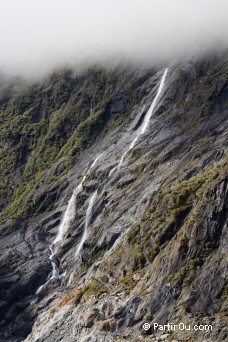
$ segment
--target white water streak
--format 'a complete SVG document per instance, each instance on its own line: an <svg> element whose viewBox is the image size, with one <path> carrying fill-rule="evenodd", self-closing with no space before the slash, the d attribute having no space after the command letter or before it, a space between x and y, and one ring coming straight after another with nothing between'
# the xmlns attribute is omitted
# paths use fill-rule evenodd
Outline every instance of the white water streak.
<svg viewBox="0 0 228 342"><path fill-rule="evenodd" d="M70 225L71 221L75 218L76 210L76 202L77 196L83 189L83 184L87 176L98 160L102 154L100 154L93 162L78 186L77 186L72 195L68 203L67 208L65 212L62 220L59 226L58 233L54 241L53 245L49 247L51 253L49 259L51 261L52 269L51 273L48 275L47 280L44 284L40 286L36 292L36 295L40 293L44 287L46 287L51 280L55 278L60 278L65 276L65 273L60 276L58 268L55 262L55 257L56 253L54 249L55 242L61 241L64 237ZM86 221L85 228L82 239L78 247L79 252L85 240L87 235L87 231L91 213L93 205L97 192L95 192L92 196L90 200L86 215Z"/></svg>
<svg viewBox="0 0 228 342"><path fill-rule="evenodd" d="M51 254L49 258L49 259L51 262L52 267L52 271L50 276L50 280L58 277L59 275L59 271L54 260L55 254L56 254L52 248L53 247L49 247Z"/></svg>
<svg viewBox="0 0 228 342"><path fill-rule="evenodd" d="M58 233L54 241L54 244L59 241L63 239L70 225L70 222L75 218L76 208L76 201L78 194L82 191L83 187L83 182L85 181L86 177L91 170L95 165L97 161L102 155L101 153L94 161L80 183L76 188L73 193L70 199L62 220L59 227ZM158 90L156 95L149 109L146 114L140 127L136 133L136 136L131 143L128 149L125 151L120 160L118 166L115 166L109 173L109 177L117 170L119 170L127 154L132 150L136 143L140 135L144 134L149 124L150 119L154 111L157 101L165 83L165 79L169 68L166 68L160 82ZM86 239L88 235L88 228L90 223L93 206L97 196L97 189L92 195L89 201L88 207L86 213L86 218L85 222L84 231L79 244L76 251L75 256L76 257L78 256ZM40 286L36 293L38 294L42 289L50 280L54 278L59 277L59 272L54 260L55 253L51 247L50 248L51 254L49 259L50 259L52 266L52 272L50 276L49 274L48 280L44 285ZM72 280L70 276L69 282L70 284ZM71 273L72 279L73 277Z"/></svg>
<svg viewBox="0 0 228 342"><path fill-rule="evenodd" d="M51 253L49 259L51 261L52 269L51 273L48 275L47 280L44 284L40 286L36 292L36 294L39 294L42 290L42 289L48 285L51 280L59 277L59 271L54 260L55 254L56 254L52 248L53 247L49 247L50 253Z"/></svg>
<svg viewBox="0 0 228 342"><path fill-rule="evenodd" d="M78 246L76 251L75 256L76 257L78 256L85 241L88 235L88 228L90 223L91 215L94 203L96 199L97 195L97 189L92 195L89 201L88 207L86 213L86 218L85 222L84 231L80 242Z"/></svg>
<svg viewBox="0 0 228 342"><path fill-rule="evenodd" d="M147 128L151 117L154 111L154 109L157 103L157 101L165 83L165 79L167 74L168 68L166 68L162 77L157 93L149 109L146 114L142 123L142 124L138 130L137 134L133 141L131 143L129 147L122 156L118 165L117 169L119 170L127 154L132 150L136 143L140 135L144 134ZM111 170L110 175L114 172L115 171Z"/></svg>
<svg viewBox="0 0 228 342"><path fill-rule="evenodd" d="M70 223L74 220L76 212L76 200L78 195L83 189L83 184L87 176L98 160L101 156L103 154L100 154L93 162L91 166L87 172L82 179L80 183L76 188L73 193L68 203L67 208L65 212L62 220L59 226L58 233L54 241L54 244L59 241L63 240L64 236L65 236L68 229L69 229Z"/></svg>

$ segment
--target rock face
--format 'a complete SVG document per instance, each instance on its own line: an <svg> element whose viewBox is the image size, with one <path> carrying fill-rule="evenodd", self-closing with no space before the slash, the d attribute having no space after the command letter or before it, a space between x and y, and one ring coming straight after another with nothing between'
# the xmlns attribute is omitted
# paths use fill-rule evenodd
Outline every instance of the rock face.
<svg viewBox="0 0 228 342"><path fill-rule="evenodd" d="M0 284L0 340L8 342L99 341L169 341L173 340L212 341L226 341L228 336L227 327L227 263L228 167L227 152L228 102L227 53L222 55L190 60L170 64L164 85L146 130L138 138L133 148L121 159L137 135L158 89L164 70L163 66L138 70L117 67L113 71L95 67L76 75L65 70L40 83L20 88L18 92L2 99L0 114L1 131L0 135L1 177ZM168 324L212 325L213 330L155 331L151 328L156 324ZM73 203L72 217L63 239L53 244L70 199ZM72 194L85 175L80 191L72 198ZM152 326L149 330L142 329L145 322Z"/></svg>

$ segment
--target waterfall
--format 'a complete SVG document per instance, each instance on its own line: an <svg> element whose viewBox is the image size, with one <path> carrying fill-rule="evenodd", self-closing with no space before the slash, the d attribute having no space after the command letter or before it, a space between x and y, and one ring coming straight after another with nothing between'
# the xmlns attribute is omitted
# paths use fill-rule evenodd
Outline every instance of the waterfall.
<svg viewBox="0 0 228 342"><path fill-rule="evenodd" d="M53 251L52 247L49 247L49 249L51 253L49 259L51 262L52 267L52 271L50 275L50 279L53 279L59 276L59 271L54 260L55 254L54 249Z"/></svg>
<svg viewBox="0 0 228 342"><path fill-rule="evenodd" d="M65 212L62 220L59 227L58 233L54 241L54 244L59 241L61 241L64 237L70 225L70 222L74 219L76 211L75 205L76 203L76 199L77 195L81 189L82 185L82 183L79 184L79 185L73 193L68 203L68 204L67 208Z"/></svg>
<svg viewBox="0 0 228 342"><path fill-rule="evenodd" d="M42 290L52 279L61 277L65 275L65 273L60 276L59 274L59 270L56 264L55 260L56 256L55 247L56 242L61 241L64 237L66 233L69 228L71 221L75 218L76 210L76 200L78 195L83 189L83 184L87 176L92 169L95 165L102 154L102 152L93 162L90 167L86 173L83 177L80 183L76 188L73 193L68 203L66 210L59 226L58 233L53 243L49 248L50 254L49 260L51 261L52 271L48 276L46 282L37 289L36 294L39 294ZM84 232L81 240L77 250L78 254L87 236L87 232L90 219L91 213L93 206L97 194L97 190L90 198L89 205L86 214L86 219Z"/></svg>
<svg viewBox="0 0 228 342"><path fill-rule="evenodd" d="M68 203L67 208L65 212L62 220L59 226L58 233L54 241L54 244L59 241L63 240L64 237L66 233L69 228L70 224L75 217L76 211L76 200L78 195L83 189L83 184L87 176L98 160L101 156L103 154L100 154L93 162L91 166L84 176L83 177L80 183L76 188L73 193Z"/></svg>
<svg viewBox="0 0 228 342"><path fill-rule="evenodd" d="M83 235L79 244L76 251L75 256L76 257L78 256L85 241L87 237L88 233L88 228L90 223L93 206L97 196L97 189L92 195L90 198L87 210L86 212L86 216L84 230Z"/></svg>
<svg viewBox="0 0 228 342"><path fill-rule="evenodd" d="M102 154L100 154L93 162L91 166L82 179L80 183L76 188L73 193L69 201L65 212L59 226L58 232L53 244L53 248L50 247L51 254L49 258L51 262L52 266L52 271L48 278L47 282L44 285L40 286L36 293L39 293L42 289L51 279L59 277L59 271L55 261L55 244L63 239L65 236L72 220L75 218L76 210L76 202L78 194L83 190L83 184L87 176L98 160ZM161 79L156 95L152 102L150 107L145 116L141 125L137 131L136 130L136 135L129 147L124 153L121 158L117 166L114 167L109 173L108 178L117 170L119 170L126 156L134 147L140 135L144 134L149 124L150 119L153 113L159 97L162 90L164 86L168 68L166 68ZM85 221L83 234L79 243L74 257L78 256L86 239L88 235L88 230L91 219L92 210L97 196L97 189L92 195L89 200ZM68 283L70 284L73 278L73 274L72 273Z"/></svg>
<svg viewBox="0 0 228 342"><path fill-rule="evenodd" d="M48 275L47 280L44 284L40 286L36 292L36 294L39 294L45 286L47 286L52 279L60 277L59 276L59 271L54 260L56 254L53 249L52 247L49 247L50 252L50 256L49 259L51 262L52 270L50 274ZM36 299L35 301L32 302L36 302Z"/></svg>
<svg viewBox="0 0 228 342"><path fill-rule="evenodd" d="M140 135L144 134L147 128L151 117L154 111L154 109L157 103L157 101L165 83L165 79L168 71L168 68L166 68L161 79L158 90L154 99L149 109L146 114L140 127L137 131L136 136L132 142L131 143L128 149L125 151L120 160L118 166L112 169L109 174L111 176L115 171L120 169L123 162L127 154L132 150L136 143Z"/></svg>

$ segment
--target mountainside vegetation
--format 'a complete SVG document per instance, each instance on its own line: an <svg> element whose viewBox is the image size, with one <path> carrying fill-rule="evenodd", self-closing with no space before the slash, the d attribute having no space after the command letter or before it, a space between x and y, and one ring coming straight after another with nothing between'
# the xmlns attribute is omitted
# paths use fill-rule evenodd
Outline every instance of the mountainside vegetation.
<svg viewBox="0 0 228 342"><path fill-rule="evenodd" d="M8 342L99 341L158 341L163 332L143 329L144 322L162 324L183 322L187 324L213 324L213 331L171 331L161 338L165 341L226 341L228 337L227 326L228 302L227 268L228 234L227 226L228 206L228 162L227 155L228 135L228 64L227 51L217 55L196 57L172 62L168 69L165 85L145 133L140 136L132 149L128 150L157 92L165 66L137 67L119 65L111 68L98 65L76 70L65 68L57 71L41 80L28 81L20 79L9 80L0 75L0 336L0 340ZM61 240L53 244L72 195L75 194L75 214ZM86 174L80 192L76 195L74 191ZM58 276L53 276L53 263L58 271ZM91 208L91 199L94 195L95 200ZM97 162L91 166L98 156Z"/></svg>
<svg viewBox="0 0 228 342"><path fill-rule="evenodd" d="M138 77L123 67L118 67L112 70L96 65L78 74L70 70L65 69L53 74L41 83L33 82L20 88L14 95L3 98L0 110L0 140L1 144L0 151L1 156L0 171L1 208L5 209L0 217L16 219L40 212L39 206L44 196L57 177L67 173L75 163L79 155L98 138L99 134L104 133L114 128L126 120L134 105L141 99L143 95L139 85L150 76L150 72L143 73ZM32 200L35 190L42 182L45 188L41 193L42 198L34 204ZM119 103L120 109L115 113L114 100ZM45 198L47 207L52 202L52 198Z"/></svg>

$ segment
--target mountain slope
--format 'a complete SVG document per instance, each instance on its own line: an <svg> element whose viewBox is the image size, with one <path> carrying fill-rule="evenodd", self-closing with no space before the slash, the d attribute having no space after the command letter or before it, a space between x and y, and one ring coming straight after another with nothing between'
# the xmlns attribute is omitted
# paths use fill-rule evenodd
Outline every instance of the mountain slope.
<svg viewBox="0 0 228 342"><path fill-rule="evenodd" d="M157 67L138 70L120 66L111 70L96 66L87 70L76 73L66 70L56 73L41 83L33 83L7 98L1 106L1 215L1 320L1 338L5 341L89 341L114 341L118 336L119 340L147 340L147 335L154 332L141 328L144 323L186 322L190 324L213 324L213 332L172 332L164 338L188 338L200 342L204 337L212 341L226 341L227 295L227 119L228 68L227 54L218 56L175 62L169 66L165 82L145 132L138 136L150 106L158 91L164 69ZM53 245L70 199L73 204L69 212L72 218L61 239ZM71 194L84 179L78 193ZM134 146L126 153L137 136ZM95 165L90 166L99 155Z"/></svg>

